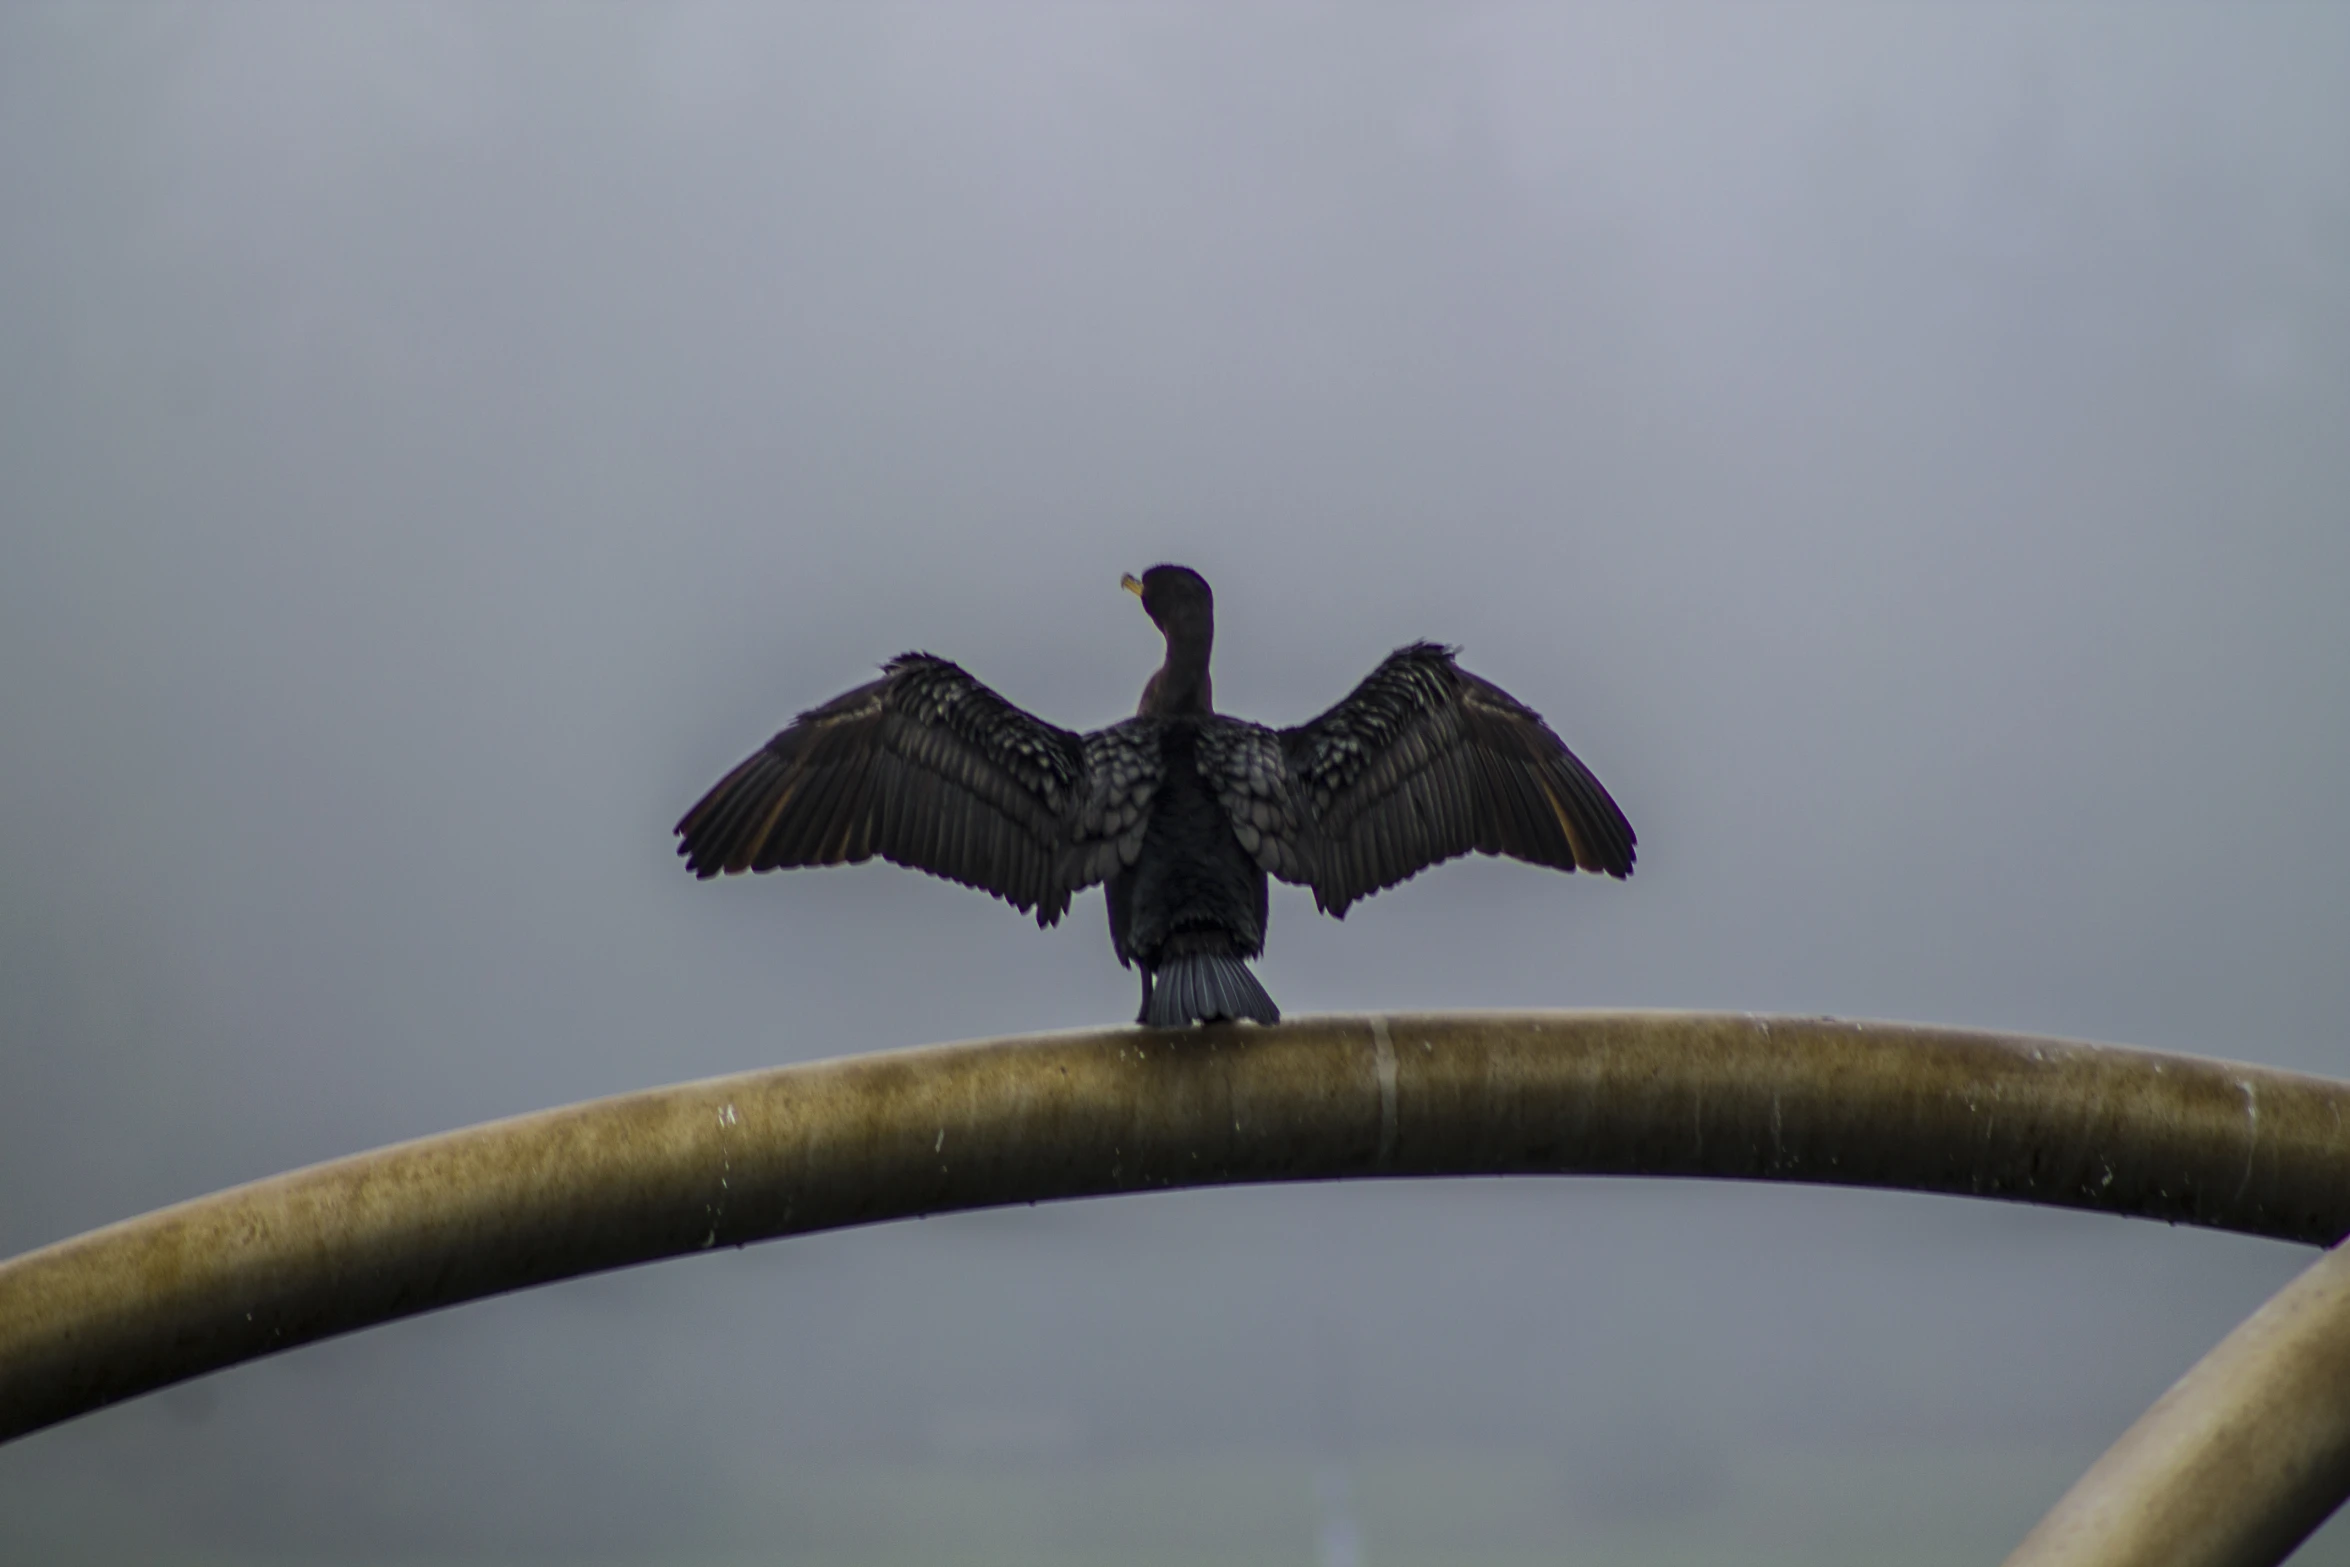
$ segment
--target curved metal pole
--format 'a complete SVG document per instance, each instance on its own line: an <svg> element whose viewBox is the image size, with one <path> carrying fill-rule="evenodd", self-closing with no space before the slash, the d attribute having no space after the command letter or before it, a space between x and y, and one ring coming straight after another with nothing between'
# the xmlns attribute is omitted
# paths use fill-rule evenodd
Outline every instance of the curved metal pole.
<svg viewBox="0 0 2350 1567"><path fill-rule="evenodd" d="M1572 1173L1710 1176L1917 1189L2097 1209L2322 1244L2350 1232L2350 1086L2248 1066L2036 1038L1871 1023L1678 1013L1339 1017L1181 1032L1114 1029L862 1056L659 1089L488 1124L316 1166L150 1214L0 1263L0 1439L200 1373L345 1331L503 1291L711 1247L936 1212L1145 1189L1348 1177Z"/></svg>
<svg viewBox="0 0 2350 1567"><path fill-rule="evenodd" d="M2284 1560L2350 1493L2350 1244L2331 1250L2233 1331L2154 1404L2068 1492L2007 1560L2007 1567L2119 1567L2158 1562L2168 1567L2261 1567Z"/></svg>

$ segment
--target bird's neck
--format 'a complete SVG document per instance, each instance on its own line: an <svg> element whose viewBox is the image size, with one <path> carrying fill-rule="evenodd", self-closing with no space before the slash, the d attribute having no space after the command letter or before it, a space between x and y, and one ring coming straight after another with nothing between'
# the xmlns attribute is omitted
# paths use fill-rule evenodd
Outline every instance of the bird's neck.
<svg viewBox="0 0 2350 1567"><path fill-rule="evenodd" d="M1143 716L1165 717L1213 714L1212 687L1209 671L1210 643L1203 639L1187 639L1169 639L1165 663L1148 681L1138 713Z"/></svg>

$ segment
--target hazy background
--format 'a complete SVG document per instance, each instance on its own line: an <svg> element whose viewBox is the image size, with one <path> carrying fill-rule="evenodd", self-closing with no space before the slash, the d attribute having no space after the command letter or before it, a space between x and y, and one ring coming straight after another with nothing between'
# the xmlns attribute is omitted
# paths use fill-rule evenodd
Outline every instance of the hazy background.
<svg viewBox="0 0 2350 1567"><path fill-rule="evenodd" d="M1642 834L1629 885L1483 862L1447 867L1329 923L1281 889L1263 976L1288 1010L1643 1004L1834 1012L2052 1031L2350 1074L2350 11L2340 7L913 7L11 6L0 20L0 1254L285 1167L531 1107L814 1056L1130 1017L1094 896L1048 935L980 895L886 867L696 885L670 856L678 812L778 724L909 646L940 652L1065 725L1129 712L1159 645L1117 575L1175 559L1217 585L1222 705L1279 724L1318 712L1396 643L1431 635L1550 716ZM2093 1453L2308 1252L2148 1225L1897 1195L1531 1180L1235 1191L977 1215L757 1247L464 1308L236 1369L0 1449L0 1555L11 1561L1317 1560L1538 1560L1994 1560Z"/></svg>

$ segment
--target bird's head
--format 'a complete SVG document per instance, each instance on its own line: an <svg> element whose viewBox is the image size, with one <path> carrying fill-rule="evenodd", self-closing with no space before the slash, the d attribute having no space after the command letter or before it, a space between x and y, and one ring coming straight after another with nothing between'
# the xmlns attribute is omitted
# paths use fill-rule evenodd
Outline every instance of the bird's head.
<svg viewBox="0 0 2350 1567"><path fill-rule="evenodd" d="M1213 595L1207 581L1196 572L1183 566L1163 564L1151 567L1138 578L1130 574L1123 576L1121 586L1140 597L1144 608L1172 646L1179 643L1206 645L1213 635Z"/></svg>

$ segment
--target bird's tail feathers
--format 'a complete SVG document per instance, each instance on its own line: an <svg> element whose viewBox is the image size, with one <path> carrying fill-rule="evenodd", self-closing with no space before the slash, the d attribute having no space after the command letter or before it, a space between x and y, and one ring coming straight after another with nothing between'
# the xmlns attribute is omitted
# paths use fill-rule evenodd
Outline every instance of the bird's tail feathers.
<svg viewBox="0 0 2350 1567"><path fill-rule="evenodd" d="M1142 1022L1153 1027L1183 1027L1191 1023L1229 1019L1271 1024L1279 1021L1280 1010L1242 959L1225 953L1192 953L1169 956L1153 973L1150 994Z"/></svg>

